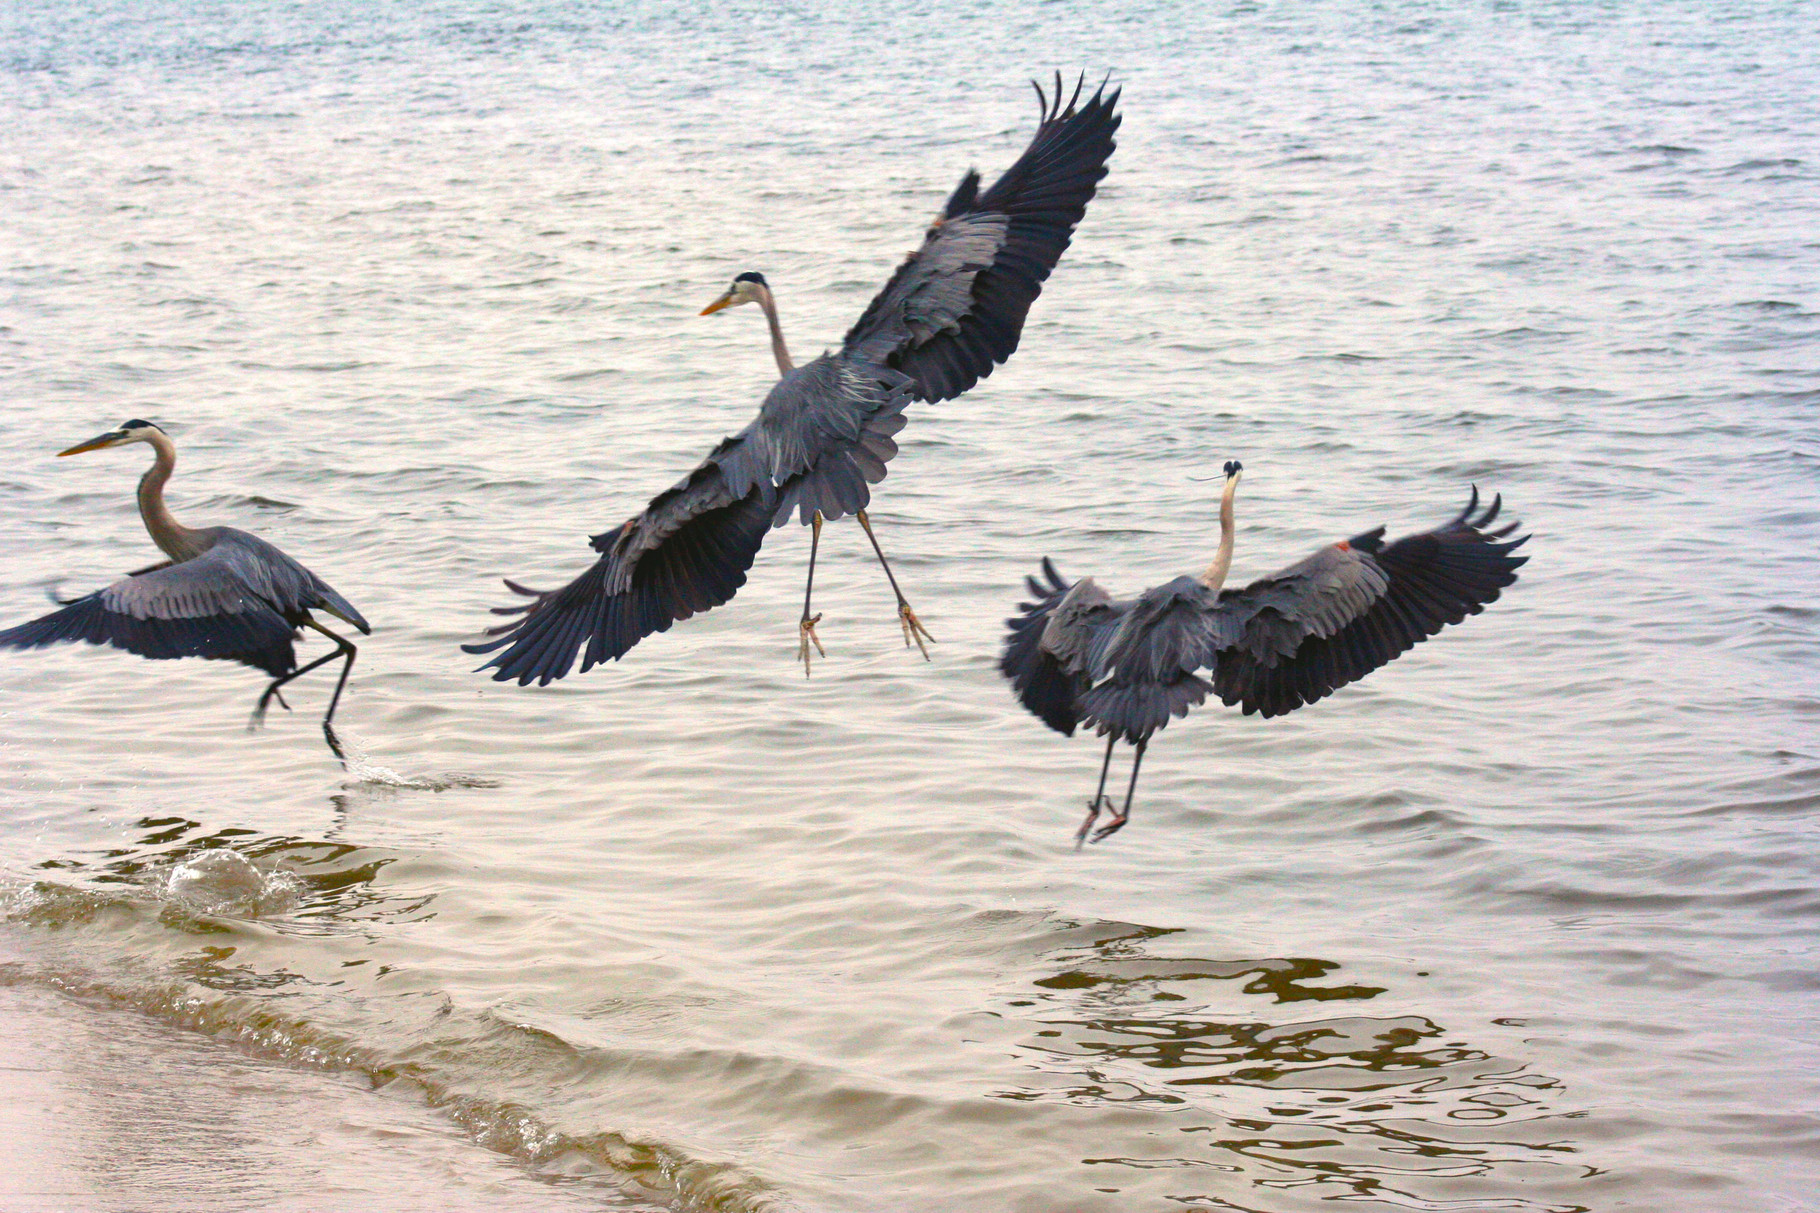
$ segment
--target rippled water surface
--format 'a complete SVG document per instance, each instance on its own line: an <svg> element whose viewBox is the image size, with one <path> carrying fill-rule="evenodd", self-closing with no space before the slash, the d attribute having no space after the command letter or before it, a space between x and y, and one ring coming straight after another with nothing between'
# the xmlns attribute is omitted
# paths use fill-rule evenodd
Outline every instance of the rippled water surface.
<svg viewBox="0 0 1820 1213"><path fill-rule="evenodd" d="M0 654L0 978L23 996L171 1030L174 1083L256 1063L255 1104L327 1072L457 1208L513 1172L557 1208L893 1211L1820 1209L1817 549L1820 545L1820 112L1812 4L1275 4L690 9L341 2L10 6L0 12L0 618L11 624L155 558L131 502L141 449L56 461L53 452L135 415L165 423L182 446L170 498L179 519L256 529L328 577L376 623L339 716L359 758L344 773L313 731L329 682L304 683L262 734L243 727L260 682L248 670L79 649ZM457 651L501 601L500 574L546 583L586 564L585 536L620 521L750 415L774 374L756 310L694 315L739 270L767 273L799 357L835 342L970 163L992 173L1017 154L1034 120L1028 75L1110 68L1127 112L1111 174L1007 366L958 402L917 408L875 507L881 539L938 644L928 665L901 647L887 589L851 523L826 532L817 598L830 655L807 682L792 661L807 534L777 531L736 601L545 691L491 684ZM993 671L1001 622L1039 556L1127 591L1200 566L1216 539L1209 474L1243 458L1237 577L1372 525L1429 526L1480 486L1501 493L1535 534L1522 582L1491 610L1327 702L1275 722L1203 709L1152 746L1133 826L1101 848L1069 849L1099 753L1020 712ZM68 1104L75 1158L146 1210L202 1207L181 1163L200 1150L258 1176L219 1207L307 1207L314 1191L383 1193L383 1151L307 1136L114 1133L100 1105ZM426 1208L418 1178L390 1198Z"/></svg>

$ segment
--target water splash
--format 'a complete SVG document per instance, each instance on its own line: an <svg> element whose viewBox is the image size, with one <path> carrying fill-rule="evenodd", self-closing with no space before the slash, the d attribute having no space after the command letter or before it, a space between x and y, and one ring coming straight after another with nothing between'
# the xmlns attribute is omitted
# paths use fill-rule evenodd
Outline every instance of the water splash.
<svg viewBox="0 0 1820 1213"><path fill-rule="evenodd" d="M439 792L463 788L482 789L500 786L498 780L466 772L453 772L416 776L407 775L372 761L366 748L344 731L337 729L336 736L344 753L344 766L351 778L343 786L346 790L375 789Z"/></svg>
<svg viewBox="0 0 1820 1213"><path fill-rule="evenodd" d="M301 905L307 888L295 874L279 869L262 869L244 854L230 848L207 849L173 866L163 881L162 895L192 912L214 916L255 918L288 913Z"/></svg>

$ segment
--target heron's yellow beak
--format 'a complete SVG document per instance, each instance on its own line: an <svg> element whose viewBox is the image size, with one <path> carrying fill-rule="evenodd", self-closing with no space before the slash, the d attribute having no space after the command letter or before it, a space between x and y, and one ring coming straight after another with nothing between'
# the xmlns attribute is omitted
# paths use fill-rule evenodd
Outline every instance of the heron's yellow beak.
<svg viewBox="0 0 1820 1213"><path fill-rule="evenodd" d="M108 432L59 452L59 457L69 456L103 448L111 445L124 436L124 431L117 430Z"/></svg>
<svg viewBox="0 0 1820 1213"><path fill-rule="evenodd" d="M699 314L703 316L713 313L733 305L735 301L734 293L730 290L703 309Z"/></svg>

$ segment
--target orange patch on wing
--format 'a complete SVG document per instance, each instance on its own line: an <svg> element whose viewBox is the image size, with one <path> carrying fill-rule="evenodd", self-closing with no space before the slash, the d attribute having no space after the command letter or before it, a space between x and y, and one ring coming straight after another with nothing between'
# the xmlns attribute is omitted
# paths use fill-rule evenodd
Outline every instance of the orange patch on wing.
<svg viewBox="0 0 1820 1213"><path fill-rule="evenodd" d="M1343 551L1347 551L1351 550L1350 545L1348 541L1340 541L1334 545L1337 550Z"/></svg>

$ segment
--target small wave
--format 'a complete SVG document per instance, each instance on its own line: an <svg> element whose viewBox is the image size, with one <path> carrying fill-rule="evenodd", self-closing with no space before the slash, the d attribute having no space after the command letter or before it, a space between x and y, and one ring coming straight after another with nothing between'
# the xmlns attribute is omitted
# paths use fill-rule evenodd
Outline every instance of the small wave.
<svg viewBox="0 0 1820 1213"><path fill-rule="evenodd" d="M357 777L343 786L350 790L359 787L414 791L440 792L458 789L482 789L500 787L500 781L486 777L456 772L439 775L407 776L380 765L363 763L356 767L350 764L350 773Z"/></svg>
<svg viewBox="0 0 1820 1213"><path fill-rule="evenodd" d="M302 903L307 886L293 874L279 869L262 869L244 854L228 847L202 851L171 868L162 885L165 897L193 912L206 915L255 918L291 912Z"/></svg>
<svg viewBox="0 0 1820 1213"><path fill-rule="evenodd" d="M1753 158L1744 160L1727 167L1724 171L1728 173L1740 173L1776 169L1795 169L1803 167L1803 160L1792 158Z"/></svg>
<svg viewBox="0 0 1820 1213"><path fill-rule="evenodd" d="M361 1075L376 1090L411 1093L461 1126L476 1144L515 1159L536 1174L571 1182L592 1176L669 1207L730 1213L786 1213L790 1206L762 1180L730 1163L695 1157L669 1143L610 1130L585 1133L566 1131L518 1101L478 1089L453 1065L436 1056L374 1045L243 990L223 992L178 979L138 981L70 967L48 967L0 962L0 985L51 989L81 1001L128 1010L226 1042L253 1055L299 1067ZM466 1016L452 1011L440 1017L436 1035L445 1040L459 1032L469 1047L446 1054L450 1058L483 1051L496 1023L457 1023Z"/></svg>

